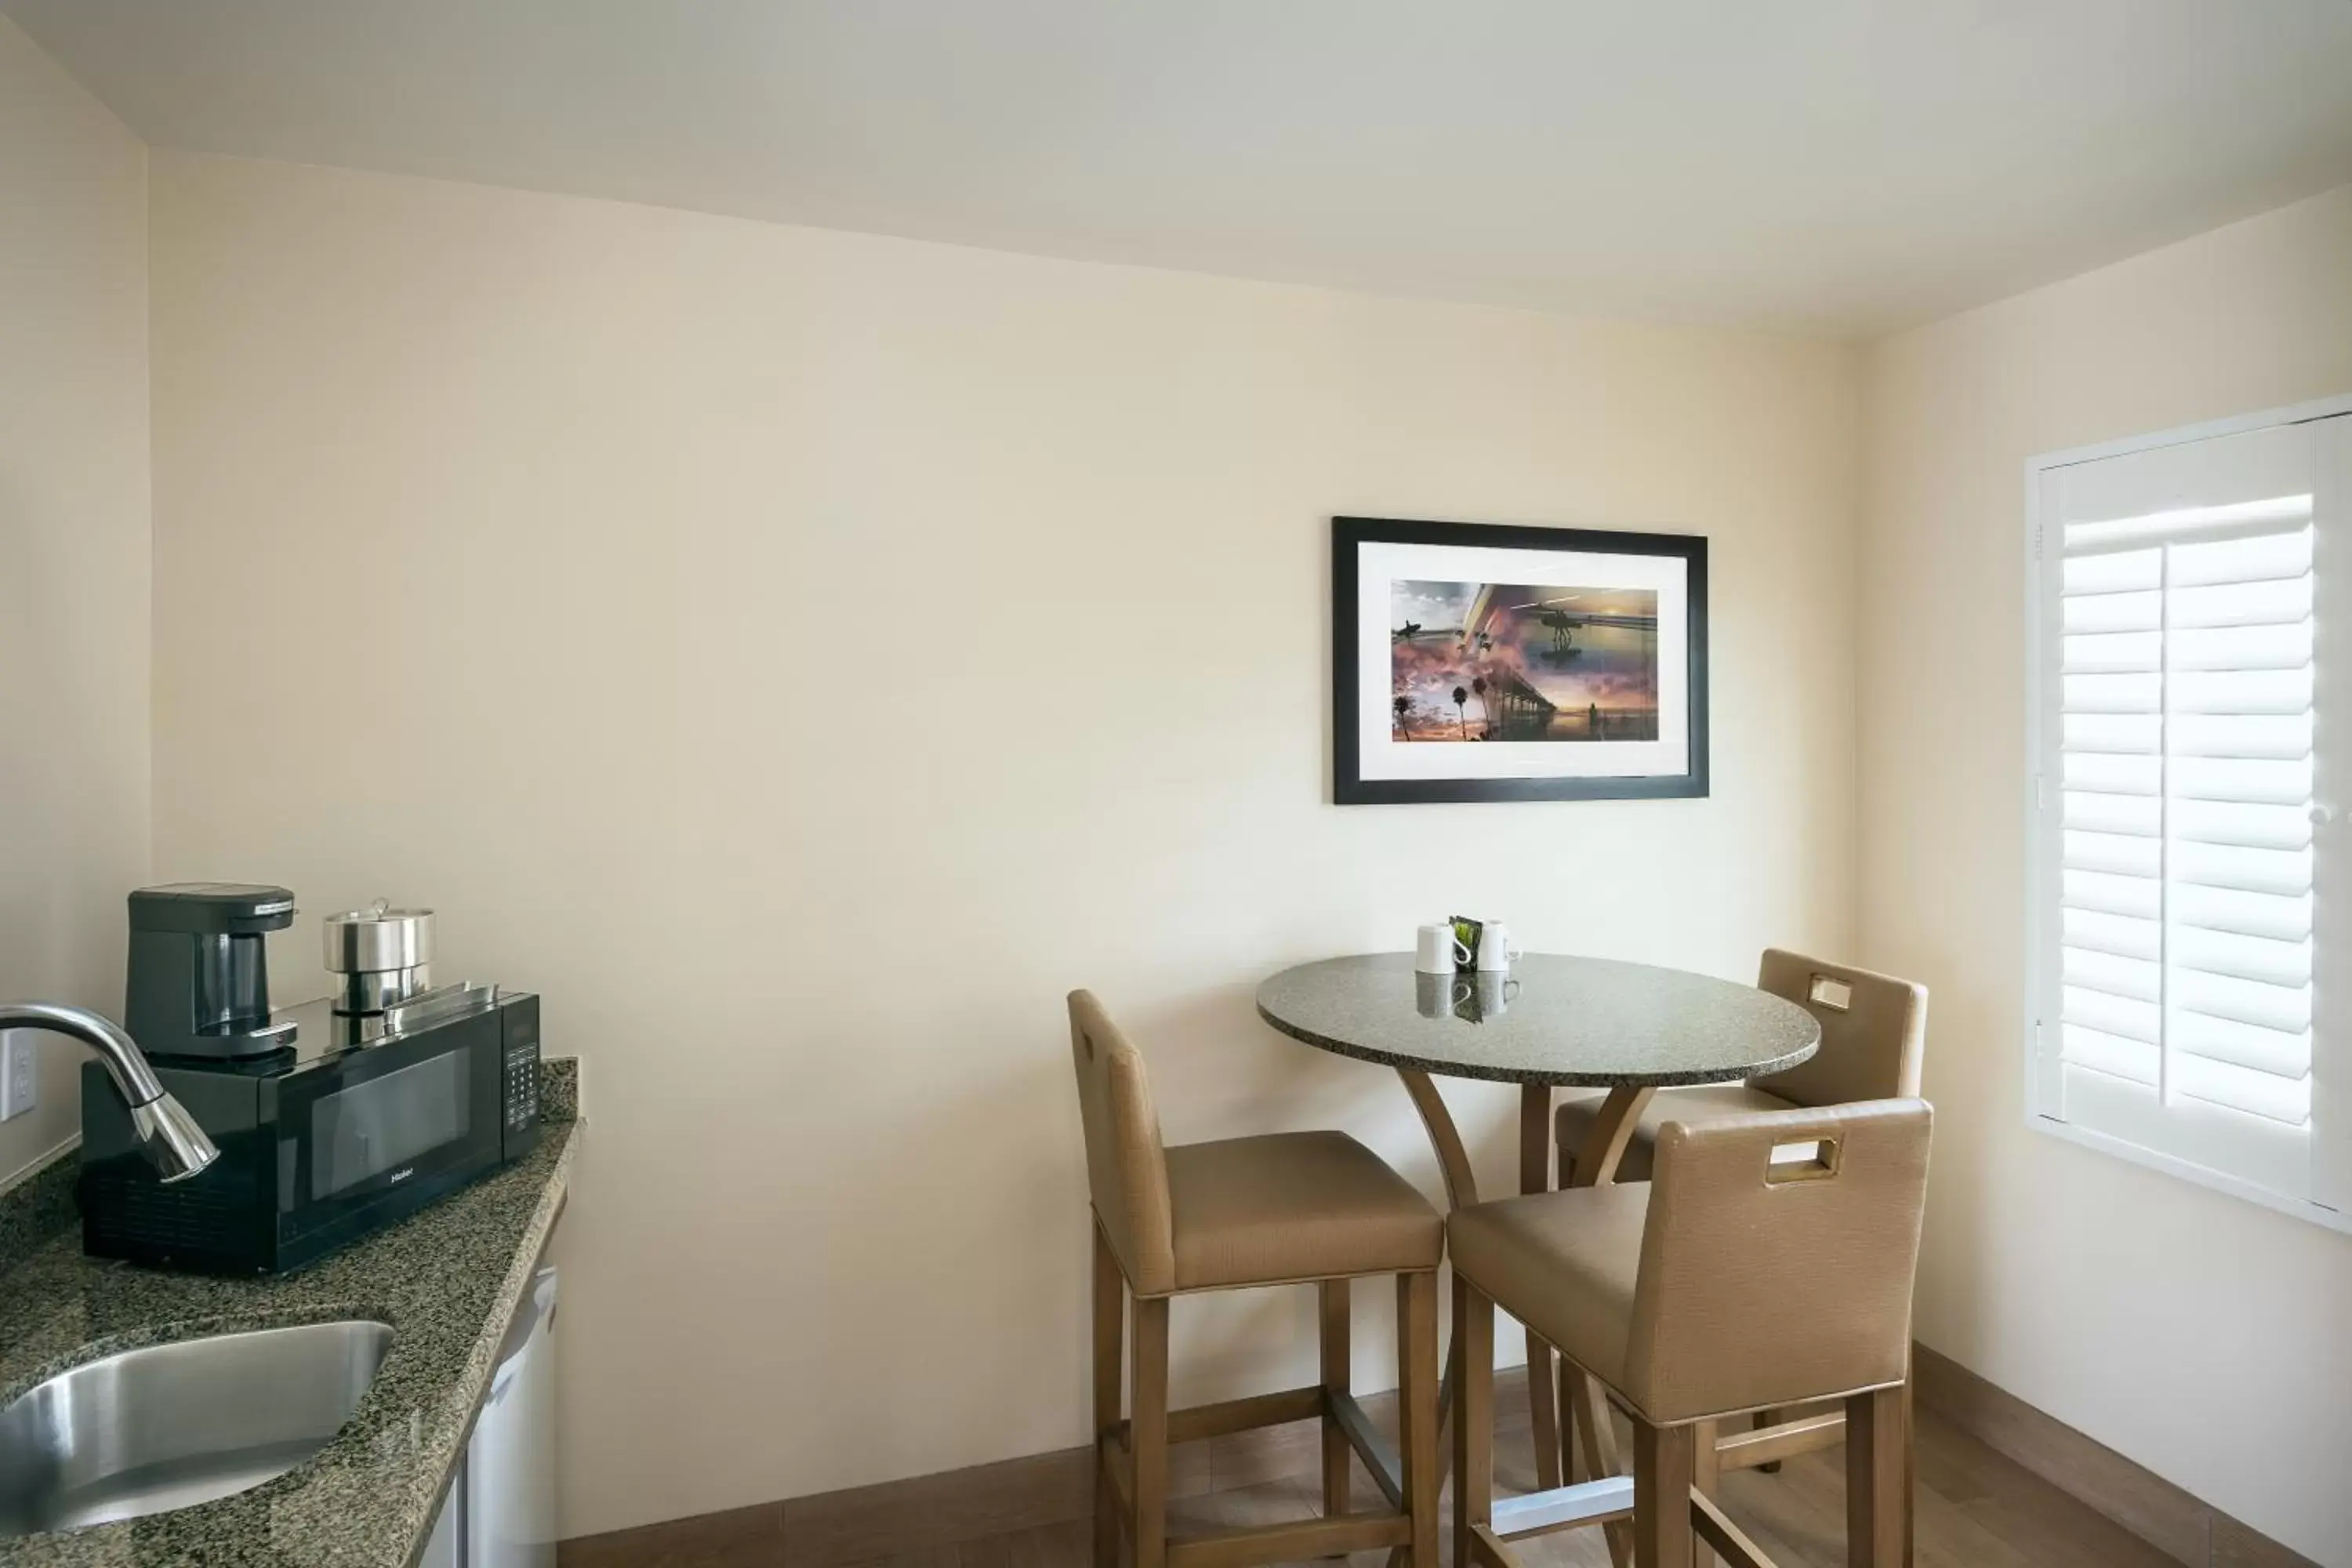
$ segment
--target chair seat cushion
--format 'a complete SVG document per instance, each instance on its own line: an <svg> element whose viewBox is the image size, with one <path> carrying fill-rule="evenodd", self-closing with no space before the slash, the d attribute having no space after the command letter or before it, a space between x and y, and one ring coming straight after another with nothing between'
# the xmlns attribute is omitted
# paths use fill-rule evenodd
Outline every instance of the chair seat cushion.
<svg viewBox="0 0 2352 1568"><path fill-rule="evenodd" d="M1435 1268L1442 1258L1445 1223L1421 1194L1370 1150L1340 1131L1313 1131L1265 1135L1171 1147L1165 1152L1172 1218L1176 1290L1181 1291Z"/></svg>
<svg viewBox="0 0 2352 1568"><path fill-rule="evenodd" d="M1650 1186L1632 1183L1534 1194L1474 1205L1453 1212L1447 1226L1454 1268L1496 1303L1588 1372L1616 1388L1625 1386L1626 1355Z"/></svg>
<svg viewBox="0 0 2352 1568"><path fill-rule="evenodd" d="M1654 1095L1642 1114L1618 1169L1615 1179L1622 1182L1648 1182L1652 1177L1657 1130L1669 1121L1688 1122L1794 1108L1791 1102L1742 1082L1664 1089ZM1557 1110L1556 1133L1559 1148L1571 1155L1582 1148L1596 1121L1606 1096L1595 1095L1565 1100Z"/></svg>

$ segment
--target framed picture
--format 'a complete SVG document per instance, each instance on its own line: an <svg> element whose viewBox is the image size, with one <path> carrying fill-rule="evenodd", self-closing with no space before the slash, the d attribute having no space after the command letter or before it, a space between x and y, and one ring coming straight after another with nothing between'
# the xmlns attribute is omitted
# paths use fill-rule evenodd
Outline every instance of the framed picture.
<svg viewBox="0 0 2352 1568"><path fill-rule="evenodd" d="M1706 539L1696 536L1340 517L1332 520L1334 800L1339 804L1705 796L1708 793L1706 665Z"/></svg>

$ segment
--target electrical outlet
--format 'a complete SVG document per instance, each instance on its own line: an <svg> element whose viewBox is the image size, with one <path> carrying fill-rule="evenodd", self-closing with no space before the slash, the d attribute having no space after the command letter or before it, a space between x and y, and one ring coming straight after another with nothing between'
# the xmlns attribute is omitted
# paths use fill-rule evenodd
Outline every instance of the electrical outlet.
<svg viewBox="0 0 2352 1568"><path fill-rule="evenodd" d="M36 1106L37 1095L37 1043L35 1032L24 1030L0 1030L0 1122L31 1111Z"/></svg>

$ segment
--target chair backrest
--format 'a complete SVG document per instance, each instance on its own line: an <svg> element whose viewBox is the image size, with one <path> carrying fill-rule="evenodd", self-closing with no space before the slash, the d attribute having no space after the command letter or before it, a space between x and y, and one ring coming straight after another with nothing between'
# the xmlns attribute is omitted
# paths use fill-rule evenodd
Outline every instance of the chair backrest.
<svg viewBox="0 0 2352 1568"><path fill-rule="evenodd" d="M1171 1209L1160 1130L1142 1057L1090 992L1078 989L1068 995L1073 1055L1082 1114L1092 1206L1132 1289L1140 1296L1165 1294L1174 1288Z"/></svg>
<svg viewBox="0 0 2352 1568"><path fill-rule="evenodd" d="M1754 1086L1800 1105L1820 1107L1863 1100L1916 1097L1920 1093L1927 993L1924 985L1777 949L1767 949L1762 957L1758 988L1804 1006L1820 1024L1822 1038L1816 1055L1793 1068L1751 1080Z"/></svg>
<svg viewBox="0 0 2352 1568"><path fill-rule="evenodd" d="M1823 1398L1897 1384L1906 1376L1912 1304L1932 1126L1931 1108L1918 1100L1895 1100L1664 1125L1659 1133L1627 1352L1626 1394L1658 1425Z"/></svg>

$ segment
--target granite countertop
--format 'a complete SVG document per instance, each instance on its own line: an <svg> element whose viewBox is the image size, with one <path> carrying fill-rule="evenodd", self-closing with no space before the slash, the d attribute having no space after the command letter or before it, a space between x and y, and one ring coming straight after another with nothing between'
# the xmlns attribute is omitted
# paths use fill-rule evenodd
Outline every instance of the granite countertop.
<svg viewBox="0 0 2352 1568"><path fill-rule="evenodd" d="M546 1062L541 1142L523 1161L306 1268L283 1276L226 1279L172 1273L83 1257L69 1191L75 1161L69 1156L0 1196L0 1407L56 1372L126 1349L227 1331L352 1318L380 1320L395 1331L388 1355L351 1422L324 1449L292 1470L247 1492L188 1509L79 1531L0 1539L0 1563L119 1567L202 1564L204 1568L406 1568L418 1557L488 1382L501 1342L564 1203L578 1128L576 1060Z"/></svg>
<svg viewBox="0 0 2352 1568"><path fill-rule="evenodd" d="M1276 1029L1325 1050L1384 1065L1441 1075L1537 1085L1651 1088L1731 1081L1794 1067L1819 1048L1820 1026L1803 1007L1748 985L1670 968L1595 958L1528 952L1517 960L1508 974L1420 975L1411 952L1336 958L1284 970L1264 981L1255 996L1260 1016Z"/></svg>

